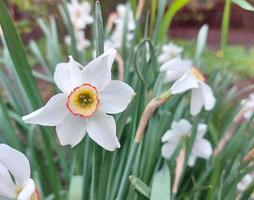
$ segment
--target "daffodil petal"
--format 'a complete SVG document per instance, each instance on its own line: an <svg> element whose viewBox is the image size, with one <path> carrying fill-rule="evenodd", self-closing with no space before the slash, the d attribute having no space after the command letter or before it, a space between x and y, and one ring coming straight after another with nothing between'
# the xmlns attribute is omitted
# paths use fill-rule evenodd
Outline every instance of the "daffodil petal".
<svg viewBox="0 0 254 200"><path fill-rule="evenodd" d="M35 184L33 180L31 179L29 179L25 184L22 191L19 194L17 198L19 200L27 200L31 199L31 198L35 191Z"/></svg>
<svg viewBox="0 0 254 200"><path fill-rule="evenodd" d="M196 155L198 157L205 159L209 159L209 158L212 154L212 148L211 143L207 140L203 138L199 139L197 139L194 144L192 149L192 153Z"/></svg>
<svg viewBox="0 0 254 200"><path fill-rule="evenodd" d="M74 116L70 114L69 114L62 123L56 126L56 132L59 139L61 145L70 145L73 147L79 143L85 137L86 131L86 120L78 116Z"/></svg>
<svg viewBox="0 0 254 200"><path fill-rule="evenodd" d="M16 185L22 187L30 177L30 167L29 162L25 155L22 153L14 149L9 146L4 144L0 144L0 163L5 166L8 170L13 176L15 180Z"/></svg>
<svg viewBox="0 0 254 200"><path fill-rule="evenodd" d="M202 92L204 104L205 110L209 111L212 110L215 105L216 100L210 87L205 83L201 82L200 85L201 90Z"/></svg>
<svg viewBox="0 0 254 200"><path fill-rule="evenodd" d="M178 132L174 130L170 129L172 130L165 131L167 132L162 136L161 140L163 143L169 141L176 141L177 139Z"/></svg>
<svg viewBox="0 0 254 200"><path fill-rule="evenodd" d="M174 122L176 121L173 122L171 128L177 132L177 133L182 135L185 134L189 133L191 130L192 126L189 121L185 119L181 119L181 120L178 121L180 122Z"/></svg>
<svg viewBox="0 0 254 200"><path fill-rule="evenodd" d="M15 198L16 196L16 191L15 184L13 182L8 170L5 166L0 163L0 197Z"/></svg>
<svg viewBox="0 0 254 200"><path fill-rule="evenodd" d="M208 125L202 123L198 124L197 131L196 139L197 138L203 138L205 134L207 131L207 126Z"/></svg>
<svg viewBox="0 0 254 200"><path fill-rule="evenodd" d="M171 89L170 89L172 94L177 94L182 93L193 88L198 88L198 82L196 78L194 76L189 73L186 73L172 85Z"/></svg>
<svg viewBox="0 0 254 200"><path fill-rule="evenodd" d="M102 92L101 91L99 95L100 103L100 108L99 106L100 111L104 112L105 113L115 114L121 112L125 110L130 102L134 94L134 90L128 85L125 83L121 81L114 80L110 82Z"/></svg>
<svg viewBox="0 0 254 200"><path fill-rule="evenodd" d="M101 112L96 112L92 117L87 119L87 131L90 138L94 140L94 141L105 149L110 151L114 151L116 148L120 148L120 144L116 135L116 126L114 118Z"/></svg>
<svg viewBox="0 0 254 200"><path fill-rule="evenodd" d="M178 144L179 143L171 142L165 142L167 143L163 144L161 151L162 156L167 159L171 158L171 157L176 149Z"/></svg>
<svg viewBox="0 0 254 200"><path fill-rule="evenodd" d="M183 74L183 72L179 71L166 71L164 81L165 83L173 81L179 79Z"/></svg>
<svg viewBox="0 0 254 200"><path fill-rule="evenodd" d="M54 76L54 80L59 89L63 92L67 94L68 94L76 87L84 83L84 79L82 76L82 72L83 66L77 62L71 57L70 58L68 63L61 63L57 65L55 71Z"/></svg>
<svg viewBox="0 0 254 200"><path fill-rule="evenodd" d="M22 118L26 123L43 125L46 126L55 126L59 124L64 120L68 113L67 109L66 108L66 104L67 98L65 94L64 93L60 93L60 94L55 95L49 100L45 106L27 115L22 117Z"/></svg>
<svg viewBox="0 0 254 200"><path fill-rule="evenodd" d="M189 156L188 163L188 165L189 167L193 167L195 165L197 158L198 157L192 154Z"/></svg>
<svg viewBox="0 0 254 200"><path fill-rule="evenodd" d="M203 98L200 88L196 89L192 89L191 96L190 107L190 111L191 115L196 116L201 110L203 106Z"/></svg>
<svg viewBox="0 0 254 200"><path fill-rule="evenodd" d="M187 70L191 70L192 65L191 61L187 60L183 60L179 57L175 57L177 58L174 58L165 63L161 66L160 71L169 71L167 70L174 71L178 71L182 73L182 76Z"/></svg>
<svg viewBox="0 0 254 200"><path fill-rule="evenodd" d="M115 49L111 49L109 50L100 56L96 58L86 65L82 73L82 76L85 77L86 82L90 83L91 84L96 87L98 91L101 91L110 83L111 79L111 68L115 58L116 54L116 50Z"/></svg>

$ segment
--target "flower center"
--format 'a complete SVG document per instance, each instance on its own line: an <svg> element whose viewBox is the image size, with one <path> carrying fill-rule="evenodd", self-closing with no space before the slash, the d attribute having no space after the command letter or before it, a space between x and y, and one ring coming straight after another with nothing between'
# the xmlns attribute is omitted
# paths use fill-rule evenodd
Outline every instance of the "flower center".
<svg viewBox="0 0 254 200"><path fill-rule="evenodd" d="M98 95L96 87L95 87L88 83L85 83L80 86L75 88L70 94L68 97L68 100L66 105L69 111L74 115L79 116L85 118L92 116L97 110L99 102Z"/></svg>
<svg viewBox="0 0 254 200"><path fill-rule="evenodd" d="M204 82L205 81L205 77L203 75L196 67L192 67L191 71L192 73L195 77L197 79L200 81Z"/></svg>

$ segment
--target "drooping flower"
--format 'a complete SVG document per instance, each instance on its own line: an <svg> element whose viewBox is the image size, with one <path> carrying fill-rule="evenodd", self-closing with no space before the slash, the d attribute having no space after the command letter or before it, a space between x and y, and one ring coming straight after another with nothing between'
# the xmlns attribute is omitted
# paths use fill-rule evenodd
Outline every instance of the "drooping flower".
<svg viewBox="0 0 254 200"><path fill-rule="evenodd" d="M20 200L40 200L39 194L36 190L34 181L30 177L30 165L28 160L25 155L9 146L4 144L0 144L0 197L2 197Z"/></svg>
<svg viewBox="0 0 254 200"><path fill-rule="evenodd" d="M56 132L61 144L74 146L78 144L86 134L87 131L90 138L104 148L112 151L121 146L116 136L116 126L114 118L106 113L111 114L115 114L124 111L131 100L134 93L133 89L128 85L120 81L115 80L111 80L111 68L116 54L116 50L112 49L93 60L84 67L72 59L71 56L68 63L62 63L57 65L54 77L57 86L62 92L52 97L45 106L22 118L27 123L44 125L45 126L56 126Z"/></svg>
<svg viewBox="0 0 254 200"><path fill-rule="evenodd" d="M76 46L77 50L81 51L85 49L90 46L90 41L85 38L85 32L81 30L75 32L76 40ZM71 38L68 34L66 37L65 35L65 44L69 46L71 45Z"/></svg>
<svg viewBox="0 0 254 200"><path fill-rule="evenodd" d="M159 56L158 58L158 62L162 64L176 57L179 57L182 52L183 52L183 48L176 45L172 43L168 43L170 44L164 45L162 47L162 52Z"/></svg>
<svg viewBox="0 0 254 200"><path fill-rule="evenodd" d="M89 3L90 2L84 1L81 3L80 3L76 0L71 0L71 3L68 3L67 6L69 13L71 21L74 27L74 29L79 30L77 29L82 29L86 28L87 25L93 23L94 19L93 18L90 14L91 10L91 7Z"/></svg>
<svg viewBox="0 0 254 200"><path fill-rule="evenodd" d="M210 87L210 86L205 83L205 78L201 72L197 68L193 66L189 60L182 60L179 56L165 63L161 67L161 71L166 72L166 77L165 81L170 81L177 80L170 89L173 94L177 94L182 93L186 91L191 90L191 98L190 111L193 116L197 115L201 110L203 106L208 111L212 110L215 104L216 100Z"/></svg>
<svg viewBox="0 0 254 200"><path fill-rule="evenodd" d="M178 145L182 142L184 138L192 136L191 135L191 130L192 126L191 126L190 122L185 119L182 119L178 122L173 122L171 126L171 129L166 132L163 136L162 138L162 142L164 143L161 150L162 156L167 159L171 158ZM209 159L209 158L212 154L212 147L209 141L208 140L203 138L207 130L207 126L205 124L199 123L201 124L198 124L197 132L191 152L188 161L188 166L192 167L195 163L197 158Z"/></svg>
<svg viewBox="0 0 254 200"><path fill-rule="evenodd" d="M127 19L126 28L126 37L127 41L130 41L133 37L133 32L135 28L135 22L132 11L128 5L120 4L119 4L116 9L116 13L114 13L114 15L113 24L115 25L114 30L113 30L111 35L110 36L105 42L106 47L115 48L120 48L122 44L123 35L125 30L125 21ZM126 15L129 17L126 19Z"/></svg>
<svg viewBox="0 0 254 200"><path fill-rule="evenodd" d="M245 99L240 103L242 104L242 108L241 110L243 113L243 117L246 119L250 119L252 116L254 112L254 93L252 93L248 96L249 97Z"/></svg>

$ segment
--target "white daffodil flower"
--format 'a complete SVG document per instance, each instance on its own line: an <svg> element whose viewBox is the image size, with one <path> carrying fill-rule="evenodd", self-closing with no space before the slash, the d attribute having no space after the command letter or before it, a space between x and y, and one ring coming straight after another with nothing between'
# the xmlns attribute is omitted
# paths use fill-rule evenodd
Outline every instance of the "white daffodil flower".
<svg viewBox="0 0 254 200"><path fill-rule="evenodd" d="M201 72L191 64L191 61L187 60L182 60L179 56L167 62L162 65L160 70L166 72L166 76L165 81L170 81L177 80L170 89L172 94L177 94L182 93L186 91L191 90L191 98L190 111L193 116L197 115L201 110L204 105L205 110L208 111L212 110L215 104L216 100L210 87L210 86L205 83L205 78Z"/></svg>
<svg viewBox="0 0 254 200"><path fill-rule="evenodd" d="M79 30L75 32L76 40L76 46L77 50L81 51L85 49L90 46L90 41L85 38L85 32L83 30ZM69 46L71 45L71 38L68 34L64 39L65 39L65 44Z"/></svg>
<svg viewBox="0 0 254 200"><path fill-rule="evenodd" d="M124 111L134 95L134 91L129 85L117 80L111 80L111 68L116 54L116 50L112 49L93 60L84 67L72 59L71 56L68 63L62 63L57 65L55 70L54 79L58 87L62 92L52 97L45 106L22 118L27 123L44 125L45 126L56 126L56 132L61 144L74 146L78 144L86 134L87 131L90 138L107 150L113 151L117 148L120 148L120 144L116 136L116 125L113 117L104 113L115 114Z"/></svg>
<svg viewBox="0 0 254 200"><path fill-rule="evenodd" d="M34 181L30 177L30 167L29 162L25 155L9 146L4 144L0 144L0 197L21 200L40 200L39 194L36 190Z"/></svg>
<svg viewBox="0 0 254 200"><path fill-rule="evenodd" d="M172 43L168 43L170 44L164 45L162 47L162 52L159 56L158 58L158 62L162 64L172 59L172 58L179 57L182 52L183 52L183 48L176 45Z"/></svg>
<svg viewBox="0 0 254 200"><path fill-rule="evenodd" d="M171 126L171 129L166 132L163 136L162 138L162 142L164 143L161 150L162 156L167 159L171 158L171 157L179 144L180 144L184 137L190 137L191 131L192 126L191 126L190 122L185 119L182 119L178 122L173 122ZM205 159L209 159L209 158L212 154L212 147L209 141L203 138L203 137L207 130L207 126L204 124L198 124L197 132L193 146L191 152L188 162L188 166L192 167L195 163L197 158L199 157Z"/></svg>
<svg viewBox="0 0 254 200"><path fill-rule="evenodd" d="M243 115L245 119L250 119L252 116L254 112L254 93L252 93L248 96L249 97L245 99L241 102L242 106Z"/></svg>
<svg viewBox="0 0 254 200"><path fill-rule="evenodd" d="M82 29L86 28L87 25L93 23L94 19L93 18L90 14L91 10L91 7L89 3L90 2L84 1L81 3L80 3L76 0L72 0L71 3L68 3L67 6L70 16L71 21L74 27L74 29Z"/></svg>

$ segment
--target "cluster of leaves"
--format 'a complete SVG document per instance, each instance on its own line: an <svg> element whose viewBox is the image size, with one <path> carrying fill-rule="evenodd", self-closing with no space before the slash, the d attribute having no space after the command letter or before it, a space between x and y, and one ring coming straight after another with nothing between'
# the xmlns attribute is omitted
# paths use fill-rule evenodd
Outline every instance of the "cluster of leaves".
<svg viewBox="0 0 254 200"><path fill-rule="evenodd" d="M136 19L136 27L130 47L125 42L120 50L125 68L125 79L135 90L137 94L125 112L116 116L117 126L117 135L122 146L118 151L108 152L94 145L92 141L87 137L74 149L60 146L52 129L26 125L21 119L22 116L41 106L43 102L34 78L52 84L52 76L56 64L63 61L66 56L62 51L54 18L47 21L41 20L37 21L45 34L45 53L42 53L35 42L31 42L29 46L32 54L43 69L43 72L34 71L30 66L27 55L11 19L4 1L0 1L0 23L3 29L4 37L3 42L4 46L1 58L0 79L5 95L0 95L0 114L1 128L0 141L9 144L27 154L31 162L32 174L42 199L97 199L116 200L131 199L149 199L153 200L162 199L235 199L238 194L236 188L238 182L247 174L253 170L253 166L243 162L243 157L253 146L254 142L252 128L250 122L244 122L238 126L232 138L225 147L220 155L212 156L208 162L199 160L193 169L184 165L178 191L172 195L171 184L175 178L176 158L180 150L176 151L174 156L168 161L161 158L161 137L170 126L172 122L184 118L189 119L193 125L193 133L187 143L186 162L194 140L197 124L201 122L208 124L208 132L207 137L212 143L213 147L217 146L223 136L231 126L234 118L239 110L239 104L236 99L239 92L232 84L233 76L221 70L210 72L208 82L214 90L217 102L213 112L202 112L196 118L189 115L189 95L178 95L173 97L156 111L150 120L143 139L140 145L134 142L136 130L145 107L150 99L157 96L170 87L165 85L159 75L159 66L157 62L157 56L159 52L159 44L167 40L166 34L171 21L176 12L189 2L186 0L176 0L166 9L166 0L152 0L150 19L146 21L144 32L141 27L139 18ZM67 28L72 37L72 44L69 49L64 48L68 54L72 54L79 62L85 64L93 52L77 52L73 31L65 4L60 9ZM98 1L95 6L94 40L97 52L103 52L103 40L104 36L100 6ZM204 45L202 41L198 43L196 53L193 59L202 69L206 68L205 62L201 62L202 50ZM252 183L249 188L242 194L241 199L248 199L254 187ZM138 9L136 1L130 0L130 4L134 13ZM117 78L117 70L113 70L113 77ZM123 34L123 41L126 41L126 34ZM221 63L227 62L224 58Z"/></svg>

